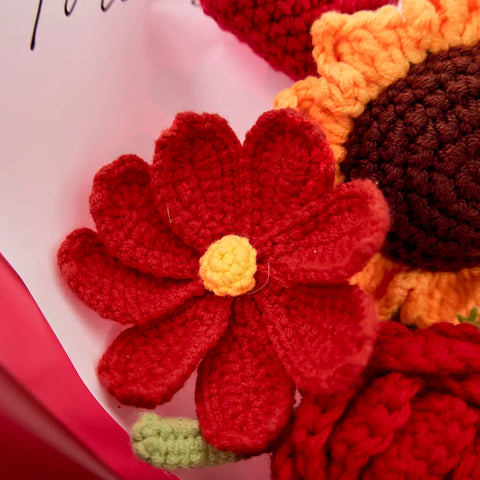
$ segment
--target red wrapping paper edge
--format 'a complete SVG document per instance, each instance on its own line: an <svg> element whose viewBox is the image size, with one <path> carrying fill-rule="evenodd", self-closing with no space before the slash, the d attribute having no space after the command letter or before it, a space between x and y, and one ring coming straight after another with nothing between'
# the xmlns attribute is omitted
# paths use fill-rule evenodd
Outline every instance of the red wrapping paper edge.
<svg viewBox="0 0 480 480"><path fill-rule="evenodd" d="M0 311L2 315L0 326L0 365L65 428L88 450L121 480L172 480L177 478L171 474L163 472L152 467L136 458L131 450L127 432L115 422L97 401L83 383L46 320L21 280L4 258L0 254Z"/></svg>

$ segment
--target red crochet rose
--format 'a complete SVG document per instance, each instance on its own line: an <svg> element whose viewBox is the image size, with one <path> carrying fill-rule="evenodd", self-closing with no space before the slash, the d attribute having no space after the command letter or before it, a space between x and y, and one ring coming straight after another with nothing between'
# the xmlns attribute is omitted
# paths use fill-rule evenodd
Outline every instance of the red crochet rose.
<svg viewBox="0 0 480 480"><path fill-rule="evenodd" d="M475 326L466 324L455 326L443 323L436 324L429 328L411 331L401 324L382 322L379 335L361 385L330 395L319 396L308 394L303 398L288 432L274 450L272 461L272 480L376 480L380 479L405 480L445 479L454 480L480 480L480 332Z"/></svg>
<svg viewBox="0 0 480 480"><path fill-rule="evenodd" d="M247 135L243 147L225 120L216 115L184 113L158 138L152 167L134 155L127 155L101 169L95 177L90 201L97 232L83 228L70 234L59 249L58 260L62 274L81 299L103 317L134 326L122 332L105 353L97 369L101 380L111 394L125 404L149 408L167 402L199 365L196 392L197 413L205 440L220 448L243 454L263 451L285 426L292 412L295 387L316 393L337 391L359 376L369 357L376 333L377 321L372 302L361 290L346 283L350 276L362 268L373 253L380 248L389 226L387 203L371 181L352 182L333 188L335 162L320 130L292 110L266 112Z"/></svg>

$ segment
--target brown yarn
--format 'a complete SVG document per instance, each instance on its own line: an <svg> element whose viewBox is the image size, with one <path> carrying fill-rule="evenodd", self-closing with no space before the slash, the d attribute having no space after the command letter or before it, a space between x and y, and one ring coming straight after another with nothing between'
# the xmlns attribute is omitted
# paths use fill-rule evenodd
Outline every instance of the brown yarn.
<svg viewBox="0 0 480 480"><path fill-rule="evenodd" d="M434 271L455 271L479 264L480 255L480 44L473 47L457 47L441 53L429 55L423 63L411 67L407 77L393 83L376 99L369 103L364 113L357 119L347 144L347 157L340 167L348 179L367 178L375 180L387 199L391 212L392 226L383 248L385 255L406 265Z"/></svg>

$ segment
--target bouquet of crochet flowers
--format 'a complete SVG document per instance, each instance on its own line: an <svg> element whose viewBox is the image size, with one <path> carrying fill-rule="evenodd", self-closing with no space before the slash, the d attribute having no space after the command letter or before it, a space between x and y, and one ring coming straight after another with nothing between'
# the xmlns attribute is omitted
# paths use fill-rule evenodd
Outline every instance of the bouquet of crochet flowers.
<svg viewBox="0 0 480 480"><path fill-rule="evenodd" d="M429 479L480 480L480 332L477 326L466 324L455 326L445 323L436 324L427 329L410 330L398 323L383 321L373 353L361 384L333 395L306 395L296 411L289 428L274 450L272 460L272 480L374 479Z"/></svg>
<svg viewBox="0 0 480 480"><path fill-rule="evenodd" d="M291 106L323 127L337 162L337 184L354 179L372 179L384 194L391 214L391 227L382 249L351 281L373 294L382 324L375 348L361 384L333 395L319 396L305 394L282 441L275 448L272 461L272 478L277 480L338 479L480 479L478 439L480 378L478 374L479 343L478 322L475 318L480 297L480 108L480 1L453 1L403 0L400 8L386 6L375 12L361 12L350 15L327 13L312 26L315 57L320 77L303 79L277 96L276 106ZM423 329L410 330L390 320L400 321ZM477 324L452 326L465 319Z"/></svg>
<svg viewBox="0 0 480 480"><path fill-rule="evenodd" d="M305 77L275 97L276 110L262 115L241 144L224 119L216 115L181 113L157 141L152 165L129 154L102 168L95 177L89 204L97 230L79 229L69 235L58 252L59 268L72 290L102 317L129 325L109 347L98 365L99 377L109 392L123 403L149 409L168 401L197 369L195 399L198 421L144 415L132 430L132 447L140 457L158 467L198 466L234 461L265 452L272 453L272 480L405 479L480 479L478 428L480 424L480 334L476 325L454 325L465 319L475 324L480 292L480 0L403 0L401 7L385 6L374 12L324 13L312 26L316 76ZM312 73L305 52L309 47L304 27L328 7L323 2L229 2L202 0L202 7L224 27L233 31L274 65L298 79Z"/></svg>
<svg viewBox="0 0 480 480"><path fill-rule="evenodd" d="M241 455L264 452L284 429L293 412L295 389L318 394L339 391L355 382L364 369L373 348L378 326L372 298L357 287L348 284L348 279L362 268L382 244L390 224L385 200L373 182L363 179L334 187L334 160L321 130L295 112L289 109L264 113L241 145L226 121L217 115L184 113L158 138L152 166L133 155L127 155L101 169L95 178L89 203L97 232L82 227L69 235L58 251L58 264L70 288L90 307L106 318L132 326L123 331L108 349L99 363L98 374L104 386L122 403L150 409L169 400L198 366L195 404L201 432L206 441L217 448Z"/></svg>

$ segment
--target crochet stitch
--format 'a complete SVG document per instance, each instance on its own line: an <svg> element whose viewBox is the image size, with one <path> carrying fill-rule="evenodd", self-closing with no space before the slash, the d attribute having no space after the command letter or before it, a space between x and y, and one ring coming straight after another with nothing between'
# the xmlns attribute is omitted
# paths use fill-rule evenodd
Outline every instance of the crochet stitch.
<svg viewBox="0 0 480 480"><path fill-rule="evenodd" d="M295 385L302 390L331 393L355 382L370 356L378 324L370 297L346 282L380 248L389 227L388 208L382 195L372 182L361 180L333 188L335 162L320 130L293 110L270 111L261 116L241 145L226 121L217 115L184 113L158 138L152 167L133 155L124 156L99 171L94 180L90 201L97 232L80 228L69 235L58 251L58 265L68 284L86 304L105 318L136 325L123 331L107 350L99 364L98 373L107 390L123 403L150 408L168 401L199 364L196 391L197 414L204 440L218 448L241 454L262 452L283 429L292 411ZM256 252L255 289L239 295L239 291L213 293L205 289L205 273L200 272L200 260L220 240L233 235L246 240ZM230 253L208 264L232 272Z"/></svg>
<svg viewBox="0 0 480 480"><path fill-rule="evenodd" d="M387 5L376 12L359 12L352 15L326 13L312 27L314 54L321 77L302 80L276 97L276 105L293 107L312 118L324 129L338 162L337 183L347 179L368 178L376 182L387 198L392 216L392 226L381 252L374 257L365 270L354 277L353 282L374 295L380 319L388 319L397 314L403 322L422 326L441 321L457 322L457 314L466 315L480 299L480 189L477 181L480 171L478 151L480 147L479 80L480 1L454 0L403 0L401 10Z"/></svg>
<svg viewBox="0 0 480 480"><path fill-rule="evenodd" d="M230 295L231 296L237 296L252 290L255 284L254 276L256 272L256 251L250 244L248 239L234 235L227 235L210 245L206 252L200 259L199 263L200 265L199 274L203 281L205 288L220 296Z"/></svg>
<svg viewBox="0 0 480 480"><path fill-rule="evenodd" d="M160 417L154 414L143 414L132 428L131 435L132 450L142 460L158 468L167 469L190 468L204 466L211 466L240 461L243 457L227 452L223 452L206 443L201 435L197 420L182 418L168 418Z"/></svg>
<svg viewBox="0 0 480 480"><path fill-rule="evenodd" d="M392 216L392 225L382 251L388 257L411 267L437 271L457 271L463 268L477 266L480 262L480 140L480 45L473 48L459 47L428 56L425 61L412 67L405 78L394 82L376 99L371 101L362 115L355 121L354 128L346 145L347 155L341 167L347 179L369 178L377 182L388 202Z"/></svg>
<svg viewBox="0 0 480 480"><path fill-rule="evenodd" d="M274 69L284 72L294 80L298 80L310 75L316 75L316 68L312 53L312 42L310 34L310 28L316 18L328 11L338 11L344 13L352 13L359 10L372 10L395 1L391 0L307 0L303 1L293 0L270 0L266 1L250 0L201 0L201 5L205 13L213 18L221 28L232 33L241 41L247 44L256 53L267 61Z"/></svg>
<svg viewBox="0 0 480 480"><path fill-rule="evenodd" d="M384 322L364 377L363 385L327 396L305 395L286 434L276 447L272 459L272 480L371 479L480 479L480 382L480 331L471 325L436 324L428 329L411 331L399 324Z"/></svg>

